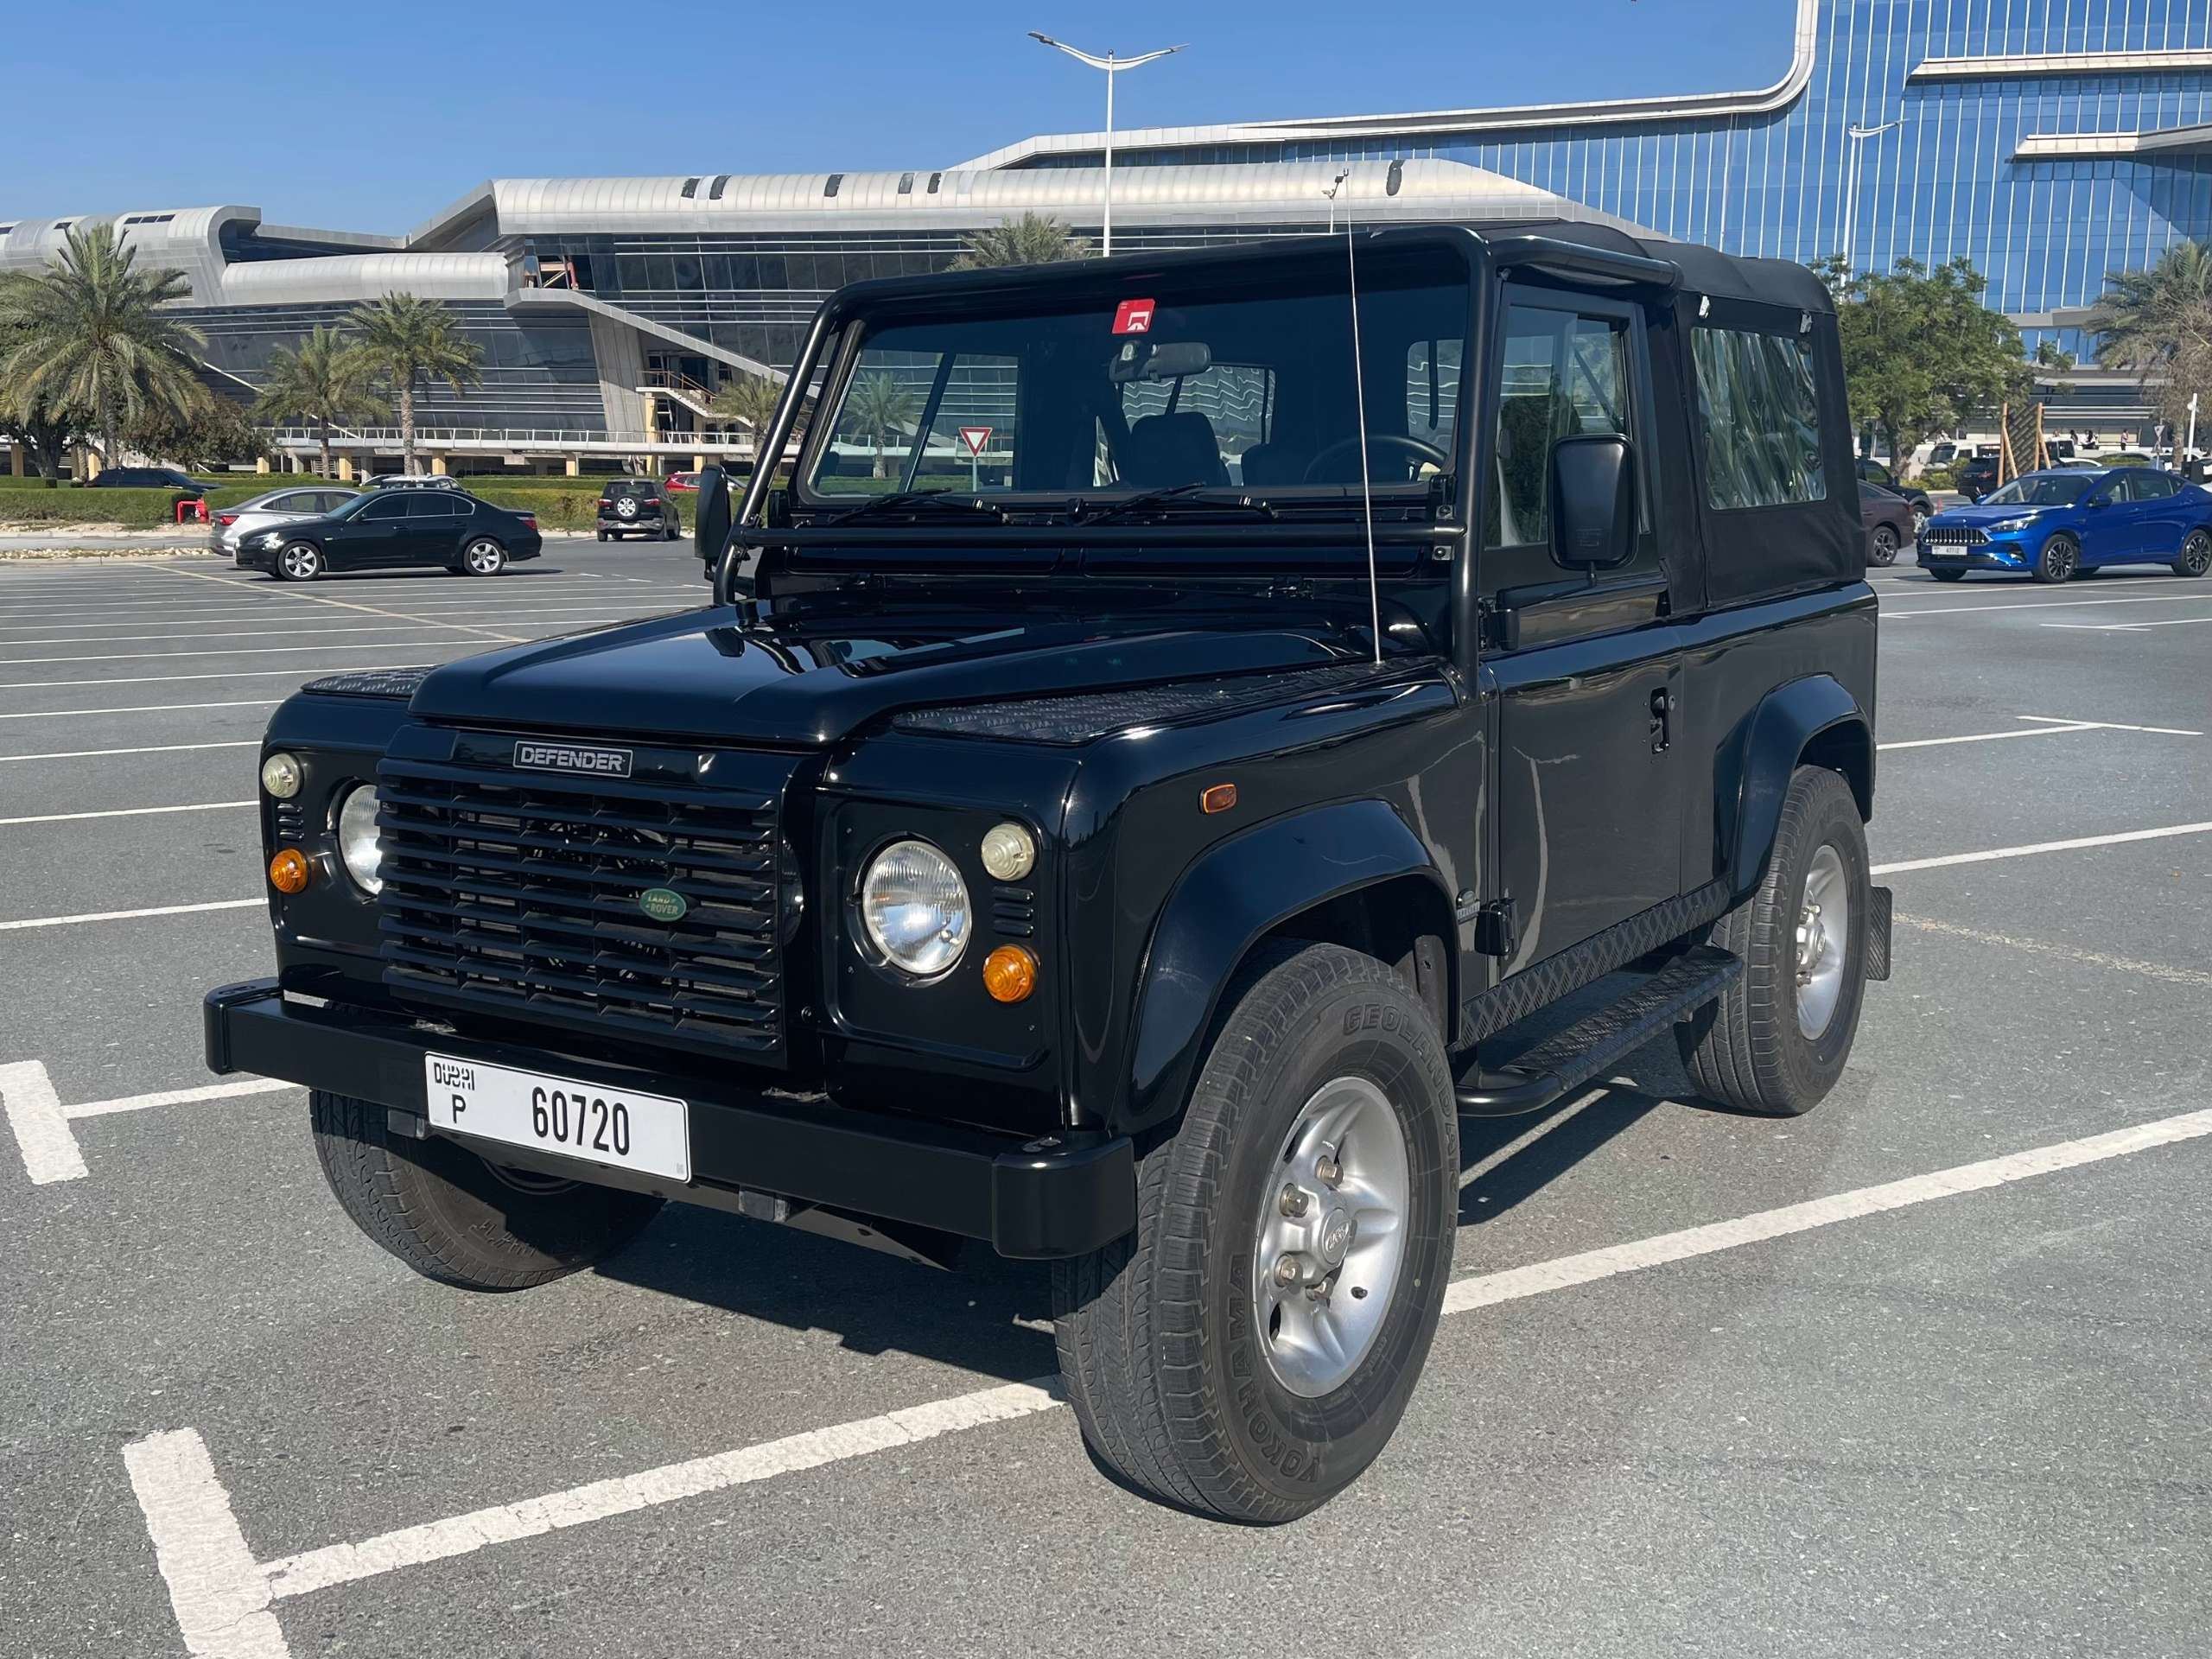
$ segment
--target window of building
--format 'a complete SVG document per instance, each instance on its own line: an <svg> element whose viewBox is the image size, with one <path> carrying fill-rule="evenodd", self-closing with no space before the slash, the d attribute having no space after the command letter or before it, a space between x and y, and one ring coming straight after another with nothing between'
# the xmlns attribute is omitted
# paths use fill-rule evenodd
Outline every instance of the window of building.
<svg viewBox="0 0 2212 1659"><path fill-rule="evenodd" d="M1553 446L1565 436L1594 433L1628 433L1627 324L1621 319L1528 305L1514 305L1507 316L1494 468L1496 486L1487 513L1485 546L1510 548L1548 543L1550 456Z"/></svg>
<svg viewBox="0 0 2212 1659"><path fill-rule="evenodd" d="M1826 499L1827 486L1820 437L1818 399L1811 355L1795 337L1699 327L1692 332L1692 343L1705 461L1707 505L1718 510L1751 509L1815 502Z"/></svg>

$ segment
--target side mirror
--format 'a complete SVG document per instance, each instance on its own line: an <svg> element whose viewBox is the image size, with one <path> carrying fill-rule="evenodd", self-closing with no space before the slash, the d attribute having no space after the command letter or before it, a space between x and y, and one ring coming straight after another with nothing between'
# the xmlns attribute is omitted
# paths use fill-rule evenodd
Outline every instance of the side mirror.
<svg viewBox="0 0 2212 1659"><path fill-rule="evenodd" d="M2102 493L2091 493L2084 504L2087 507L2101 509L2108 506L2112 504L2112 497Z"/></svg>
<svg viewBox="0 0 2212 1659"><path fill-rule="evenodd" d="M1557 441L1552 448L1550 474L1553 560L1570 569L1599 570L1621 566L1634 555L1637 523L1634 448L1624 435L1600 433L1571 436Z"/></svg>
<svg viewBox="0 0 2212 1659"><path fill-rule="evenodd" d="M707 570L712 573L727 543L731 527L728 482L722 467L710 465L700 473L697 482L693 536L695 550Z"/></svg>

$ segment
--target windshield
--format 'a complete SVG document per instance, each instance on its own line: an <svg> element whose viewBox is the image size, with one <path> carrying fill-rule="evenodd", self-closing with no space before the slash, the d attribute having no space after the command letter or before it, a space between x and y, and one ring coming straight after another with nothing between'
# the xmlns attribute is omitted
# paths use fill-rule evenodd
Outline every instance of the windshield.
<svg viewBox="0 0 2212 1659"><path fill-rule="evenodd" d="M2089 480L2082 477L2037 473L2018 478L1985 496L1980 505L2050 506L2072 505L2087 488Z"/></svg>
<svg viewBox="0 0 2212 1659"><path fill-rule="evenodd" d="M802 498L846 505L896 491L947 491L976 497L1033 493L1109 498L1164 490L1320 491L1334 500L1362 477L1350 291L1342 266L1300 259L1283 276L1241 273L1233 286L1217 270L1132 277L1121 295L989 296L929 316L873 316L812 433ZM1453 468L1470 296L1464 266L1435 249L1361 254L1357 273L1368 461L1377 488L1414 486Z"/></svg>

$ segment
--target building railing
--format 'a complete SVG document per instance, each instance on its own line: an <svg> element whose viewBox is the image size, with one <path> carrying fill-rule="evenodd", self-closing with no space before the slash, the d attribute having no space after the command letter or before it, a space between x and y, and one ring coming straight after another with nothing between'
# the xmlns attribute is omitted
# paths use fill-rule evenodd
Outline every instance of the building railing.
<svg viewBox="0 0 2212 1659"><path fill-rule="evenodd" d="M413 441L418 452L454 448L567 451L719 451L749 455L753 452L753 435L741 429L648 433L643 430L588 431L556 429L417 426ZM396 427L334 429L329 442L334 450L397 451L404 445L401 431ZM277 427L260 429L266 442L281 449L319 449L323 437L318 428Z"/></svg>

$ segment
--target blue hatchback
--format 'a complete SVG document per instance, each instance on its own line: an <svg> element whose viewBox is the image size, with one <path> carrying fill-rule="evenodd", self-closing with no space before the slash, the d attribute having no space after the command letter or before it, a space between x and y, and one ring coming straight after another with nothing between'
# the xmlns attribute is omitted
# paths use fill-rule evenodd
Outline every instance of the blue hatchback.
<svg viewBox="0 0 2212 1659"><path fill-rule="evenodd" d="M1917 562L1938 581L1959 581L1970 569L2029 575L2044 582L2063 582L2079 572L2116 564L2152 563L2168 566L2179 575L2201 577L2212 569L2212 493L2152 467L2122 467L2107 470L2054 469L2025 474L1974 504L1949 508L1928 518L1917 543Z"/></svg>

